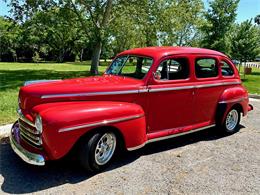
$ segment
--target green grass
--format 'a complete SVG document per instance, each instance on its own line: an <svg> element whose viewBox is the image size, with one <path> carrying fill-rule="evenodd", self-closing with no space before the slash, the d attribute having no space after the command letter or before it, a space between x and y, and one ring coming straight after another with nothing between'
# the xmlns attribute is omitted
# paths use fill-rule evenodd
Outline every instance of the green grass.
<svg viewBox="0 0 260 195"><path fill-rule="evenodd" d="M0 125L11 123L15 121L17 117L16 113L17 105L17 100L19 88L26 81L30 80L53 79L61 79L90 76L89 70L90 68L90 62L88 61L82 63L78 62L74 63L41 63L37 64L31 63L0 63ZM104 72L106 68L108 63L103 62L99 68L99 72Z"/></svg>
<svg viewBox="0 0 260 195"><path fill-rule="evenodd" d="M244 69L241 67L240 75L243 82L243 84L251 94L260 94L260 69L254 68L252 68L252 74L248 75L245 75L245 78L243 72Z"/></svg>
<svg viewBox="0 0 260 195"><path fill-rule="evenodd" d="M31 63L0 63L0 125L14 122L17 118L16 114L17 104L17 100L19 88L25 81L30 80L53 79L61 79L79 77L83 77L90 76L89 70L90 68L90 62L88 61L83 63L65 63L61 64L57 63L41 63L37 64ZM252 75L247 75L243 82L243 83L249 91L250 93L254 93L260 94L260 69L253 68ZM103 62L99 68L100 72L104 72L108 63ZM242 80L243 78L242 74L241 76Z"/></svg>

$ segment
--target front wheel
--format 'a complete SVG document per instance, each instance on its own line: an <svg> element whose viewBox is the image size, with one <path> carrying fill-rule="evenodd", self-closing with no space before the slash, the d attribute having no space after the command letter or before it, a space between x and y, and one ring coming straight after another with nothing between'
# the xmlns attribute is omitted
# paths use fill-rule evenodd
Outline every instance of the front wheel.
<svg viewBox="0 0 260 195"><path fill-rule="evenodd" d="M97 133L96 133L91 137L87 139L83 140L80 149L80 154L79 154L81 166L82 165L86 170L91 171L100 171L107 167L113 158L115 153L117 144L117 140L116 135L111 131L107 131L109 132Z"/></svg>
<svg viewBox="0 0 260 195"><path fill-rule="evenodd" d="M228 134L232 134L238 131L239 129L240 117L240 113L238 109L234 108L232 108L227 114L225 119L222 125L222 129L224 132L224 133Z"/></svg>

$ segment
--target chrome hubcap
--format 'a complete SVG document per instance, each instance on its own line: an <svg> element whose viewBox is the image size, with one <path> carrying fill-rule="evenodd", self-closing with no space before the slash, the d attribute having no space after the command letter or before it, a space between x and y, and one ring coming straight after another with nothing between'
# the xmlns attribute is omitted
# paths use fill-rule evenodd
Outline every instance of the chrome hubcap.
<svg viewBox="0 0 260 195"><path fill-rule="evenodd" d="M226 126L227 130L231 131L234 130L234 129L236 126L238 122L238 118L239 116L237 110L233 109L235 110L231 110L228 114L226 120Z"/></svg>
<svg viewBox="0 0 260 195"><path fill-rule="evenodd" d="M115 133L105 133L99 140L95 150L95 160L98 165L103 165L107 163L112 157L114 153L116 146L116 138L114 134Z"/></svg>

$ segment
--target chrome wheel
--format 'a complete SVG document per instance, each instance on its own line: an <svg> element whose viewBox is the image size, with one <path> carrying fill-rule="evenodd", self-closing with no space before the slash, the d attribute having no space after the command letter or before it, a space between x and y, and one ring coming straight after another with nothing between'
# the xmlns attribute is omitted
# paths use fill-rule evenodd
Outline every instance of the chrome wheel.
<svg viewBox="0 0 260 195"><path fill-rule="evenodd" d="M226 118L226 129L229 131L233 131L237 125L239 118L239 114L237 110L233 109L234 110L231 110L228 114Z"/></svg>
<svg viewBox="0 0 260 195"><path fill-rule="evenodd" d="M116 137L114 133L110 132L111 133L105 133L99 140L96 147L95 152L95 160L98 165L103 165L107 163L112 157L114 153L116 146Z"/></svg>

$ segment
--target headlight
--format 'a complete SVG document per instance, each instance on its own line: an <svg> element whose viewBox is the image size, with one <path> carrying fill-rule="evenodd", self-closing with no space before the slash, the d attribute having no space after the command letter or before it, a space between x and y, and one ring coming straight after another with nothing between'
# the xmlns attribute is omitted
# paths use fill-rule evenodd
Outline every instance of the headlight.
<svg viewBox="0 0 260 195"><path fill-rule="evenodd" d="M35 124L36 130L39 132L37 133L42 133L42 120L40 115L37 115L35 120Z"/></svg>

